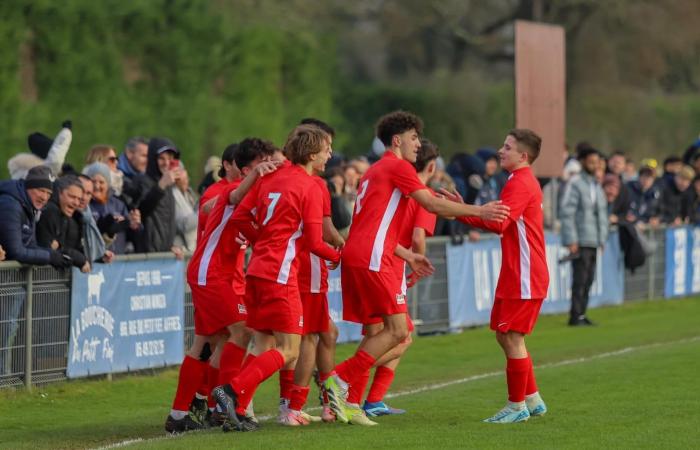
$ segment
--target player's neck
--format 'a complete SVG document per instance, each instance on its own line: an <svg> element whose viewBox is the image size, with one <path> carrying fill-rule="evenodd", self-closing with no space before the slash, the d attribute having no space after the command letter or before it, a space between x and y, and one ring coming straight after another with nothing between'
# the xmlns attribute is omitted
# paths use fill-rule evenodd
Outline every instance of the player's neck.
<svg viewBox="0 0 700 450"><path fill-rule="evenodd" d="M297 166L303 169L307 174L311 176L314 172L313 165L312 166L313 162L311 161L310 161L306 164L297 164Z"/></svg>
<svg viewBox="0 0 700 450"><path fill-rule="evenodd" d="M513 172L526 167L530 167L530 166L529 162L522 162L524 163L520 163L513 167L508 169L507 170L512 173Z"/></svg>
<svg viewBox="0 0 700 450"><path fill-rule="evenodd" d="M391 152L398 158L400 159L404 159L401 153L401 152L400 148L396 147L388 147L387 146L386 151Z"/></svg>

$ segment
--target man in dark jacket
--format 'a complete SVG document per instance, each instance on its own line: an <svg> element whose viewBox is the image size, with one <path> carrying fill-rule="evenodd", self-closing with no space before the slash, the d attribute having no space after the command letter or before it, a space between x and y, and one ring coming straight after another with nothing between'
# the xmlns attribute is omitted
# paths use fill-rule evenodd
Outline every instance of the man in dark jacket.
<svg viewBox="0 0 700 450"><path fill-rule="evenodd" d="M183 253L180 249L173 247L176 232L175 215L175 203L171 187L181 175L178 161L180 156L180 152L171 141L165 138L153 138L149 141L148 150L148 162L145 174L135 176L131 188L127 194L136 202L129 208L138 208L141 213L141 219L144 228L140 238L136 240L135 247L137 253L159 252L172 251L179 257Z"/></svg>
<svg viewBox="0 0 700 450"><path fill-rule="evenodd" d="M6 250L8 260L15 260L21 263L42 265L49 264L57 268L69 267L71 263L69 258L60 251L38 247L35 234L35 226L41 211L49 200L53 189L53 177L49 168L45 166L38 166L29 170L25 179L0 182L0 209L3 213L3 218L0 222L0 244Z"/></svg>
<svg viewBox="0 0 700 450"><path fill-rule="evenodd" d="M37 225L37 241L40 246L50 248L54 250L59 250L70 257L73 265L78 268L84 273L90 272L90 263L85 253L82 242L84 237L82 224L83 220L82 213L78 210L84 191L81 181L74 175L64 175L56 180L54 185L56 193L46 206Z"/></svg>
<svg viewBox="0 0 700 450"><path fill-rule="evenodd" d="M679 225L683 223L689 215L686 210L687 202L687 198L691 195L691 191L688 190L695 176L693 169L688 166L683 166L679 172L673 177L673 184L668 184L664 186L661 196L661 209L660 214L663 223L673 225Z"/></svg>

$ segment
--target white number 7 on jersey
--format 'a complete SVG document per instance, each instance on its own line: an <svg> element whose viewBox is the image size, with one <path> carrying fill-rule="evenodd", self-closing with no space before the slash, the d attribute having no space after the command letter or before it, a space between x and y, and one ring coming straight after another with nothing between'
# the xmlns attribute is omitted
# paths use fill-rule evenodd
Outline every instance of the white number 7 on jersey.
<svg viewBox="0 0 700 450"><path fill-rule="evenodd" d="M356 198L355 213L356 214L357 214L361 211L362 207L362 202L367 192L367 188L369 180L365 180L361 185L358 191L359 192Z"/></svg>
<svg viewBox="0 0 700 450"><path fill-rule="evenodd" d="M270 192L267 197L272 200L268 207L265 219L263 220L262 225L266 225L272 217L275 208L282 194L278 192Z"/></svg>

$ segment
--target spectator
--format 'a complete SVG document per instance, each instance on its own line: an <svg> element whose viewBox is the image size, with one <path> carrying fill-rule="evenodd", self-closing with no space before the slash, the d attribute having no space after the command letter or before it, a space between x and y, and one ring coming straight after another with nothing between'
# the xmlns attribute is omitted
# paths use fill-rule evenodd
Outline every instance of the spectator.
<svg viewBox="0 0 700 450"><path fill-rule="evenodd" d="M0 261L4 261L6 256L6 254L1 245L0 247Z"/></svg>
<svg viewBox="0 0 700 450"><path fill-rule="evenodd" d="M685 196L686 204L683 209L686 211L688 222L694 225L700 224L700 175L696 175L693 181L690 189L688 189L689 195Z"/></svg>
<svg viewBox="0 0 700 450"><path fill-rule="evenodd" d="M85 252L89 262L98 262L111 263L114 255L112 251L106 249L106 245L90 208L90 203L93 197L94 183L90 177L81 173L78 177L83 187L83 195L78 208L82 215L83 233L85 240L84 246Z"/></svg>
<svg viewBox="0 0 700 450"><path fill-rule="evenodd" d="M674 186L675 182L675 175L678 174L684 165L682 159L679 157L674 155L666 158L663 162L663 174L660 180L665 186L661 187L670 187Z"/></svg>
<svg viewBox="0 0 700 450"><path fill-rule="evenodd" d="M53 182L54 178L49 168L45 166L37 166L28 170L26 179L0 182L0 209L3 213L3 219L0 223L0 244L5 249L7 259L26 264L36 264L40 265L49 264L57 268L69 267L71 263L60 251L39 247L36 240L36 223L42 210L50 199L53 189Z"/></svg>
<svg viewBox="0 0 700 450"><path fill-rule="evenodd" d="M181 175L176 181L172 189L175 205L175 213L174 218L176 225L176 233L174 241L174 245L182 248L190 252L194 251L197 239L197 228L198 220L197 199L189 184L189 177L184 165L180 162Z"/></svg>
<svg viewBox="0 0 700 450"><path fill-rule="evenodd" d="M483 205L491 201L495 201L499 199L500 193L507 178L499 170L499 166L497 154L494 150L487 148L483 148L476 151L476 156L482 160L484 164L483 184L477 193L475 204L479 205Z"/></svg>
<svg viewBox="0 0 700 450"><path fill-rule="evenodd" d="M629 209L630 195L628 188L624 182L623 177L627 161L624 151L617 150L607 159L607 173L615 175L618 178L619 182L618 188L619 192L615 199L615 204L608 208L617 212L626 211ZM618 216L621 217L624 219L624 216Z"/></svg>
<svg viewBox="0 0 700 450"><path fill-rule="evenodd" d="M663 188L661 196L661 219L663 223L674 225L680 225L687 219L687 212L685 207L687 203L686 197L692 193L687 190L695 177L695 173L690 166L682 166L680 170L674 175L672 184L666 184Z"/></svg>
<svg viewBox="0 0 700 450"><path fill-rule="evenodd" d="M69 257L72 264L84 273L90 272L91 267L82 245L83 238L82 215L78 210L83 194L82 182L74 175L65 175L58 178L54 184L55 193L42 212L36 231L38 244L43 247L47 247L61 252Z"/></svg>
<svg viewBox="0 0 700 450"><path fill-rule="evenodd" d="M629 203L624 203L619 201L622 189L621 188L622 184L620 179L617 175L610 173L605 175L602 186L606 199L607 203L608 219L611 224L616 224L622 221L626 221L630 218L628 216L629 210Z"/></svg>
<svg viewBox="0 0 700 450"><path fill-rule="evenodd" d="M561 226L559 219L561 202L562 196L566 189L566 185L573 177L581 172L581 163L574 157L570 157L564 164L561 177L546 184L543 188L543 201L544 223L545 229L549 229L559 231Z"/></svg>
<svg viewBox="0 0 700 450"><path fill-rule="evenodd" d="M118 169L118 161L116 149L114 147L107 145L94 145L88 152L86 160L86 164L91 164L95 162L100 162L106 164L110 170L110 186L115 196L121 197L123 192L124 180L124 175L122 171Z"/></svg>
<svg viewBox="0 0 700 450"><path fill-rule="evenodd" d="M659 222L661 191L659 187L655 182L655 171L649 167L642 167L639 171L638 179L627 184L630 192L630 213L632 216L632 221L640 221L644 223L648 223L653 226L657 226Z"/></svg>
<svg viewBox="0 0 700 450"><path fill-rule="evenodd" d="M600 155L598 151L589 146L579 150L578 157L583 171L568 182L563 196L560 212L562 244L568 248L573 259L572 263L573 273L572 297L569 324L570 326L593 325L586 315L590 289L594 280L598 248L604 248L608 233L608 224L607 203L600 184L595 177L596 171L600 169Z"/></svg>
<svg viewBox="0 0 700 450"><path fill-rule="evenodd" d="M154 252L173 251L178 258L183 258L182 249L173 245L177 228L173 219L175 212L175 202L171 188L181 175L178 161L181 154L169 139L156 137L149 141L147 170L144 175L139 175L133 184L133 191L129 193L140 211L144 230L136 244L136 252Z"/></svg>
<svg viewBox="0 0 700 450"><path fill-rule="evenodd" d="M72 140L72 124L70 120L65 120L62 125L62 128L53 140L41 133L35 132L28 136L28 147L32 153L19 153L8 160L8 170L12 179L16 180L25 178L29 169L39 165L45 165L50 168L54 176L59 173L64 162Z"/></svg>
<svg viewBox="0 0 700 450"><path fill-rule="evenodd" d="M217 156L210 156L205 164L204 171L205 175L197 189L197 193L201 196L206 190L210 186L218 182L222 179L221 174L222 167L223 161Z"/></svg>
<svg viewBox="0 0 700 450"><path fill-rule="evenodd" d="M93 180L93 195L90 204L92 215L101 233L107 249L116 254L124 254L129 250L127 233L130 231L137 232L141 230L141 220L140 213L137 208L130 212L124 202L114 195L110 185L112 172L106 164L95 162L85 167L83 173Z"/></svg>
<svg viewBox="0 0 700 450"><path fill-rule="evenodd" d="M635 162L630 159L628 159L625 165L625 169L621 176L624 184L628 186L630 182L638 180L638 173Z"/></svg>
<svg viewBox="0 0 700 450"><path fill-rule="evenodd" d="M123 182L124 186L122 190L122 195L126 192L130 191L130 185L134 177L139 174L144 174L147 166L148 144L148 140L143 137L137 136L129 139L125 145L124 151L119 157L117 161L117 168L123 175ZM129 204L131 199L124 198L125 202Z"/></svg>
<svg viewBox="0 0 700 450"><path fill-rule="evenodd" d="M342 168L337 166L326 170L327 185L331 196L331 218L334 226L345 239L351 222L356 193L348 192L346 184L347 179L345 175L346 171Z"/></svg>

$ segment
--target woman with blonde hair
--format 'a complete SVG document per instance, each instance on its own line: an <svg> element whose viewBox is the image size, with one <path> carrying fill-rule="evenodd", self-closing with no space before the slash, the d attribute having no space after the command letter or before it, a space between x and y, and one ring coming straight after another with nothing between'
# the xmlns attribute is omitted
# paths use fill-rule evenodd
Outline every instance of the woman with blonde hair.
<svg viewBox="0 0 700 450"><path fill-rule="evenodd" d="M113 192L117 197L121 197L123 189L123 173L117 168L118 159L116 150L113 146L100 144L91 147L88 152L86 159L86 166L96 162L102 163L108 166L110 170L110 186Z"/></svg>

